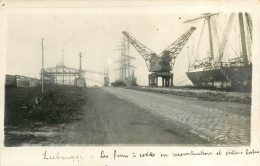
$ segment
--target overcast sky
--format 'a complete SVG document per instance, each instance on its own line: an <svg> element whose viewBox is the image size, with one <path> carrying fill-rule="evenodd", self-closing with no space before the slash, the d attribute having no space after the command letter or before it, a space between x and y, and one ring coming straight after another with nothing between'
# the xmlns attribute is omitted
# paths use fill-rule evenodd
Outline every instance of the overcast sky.
<svg viewBox="0 0 260 166"><path fill-rule="evenodd" d="M45 67L49 67L54 66L60 62L62 58L62 49L65 49L65 65L70 67L79 68L79 52L82 52L83 57L82 62L82 67L86 69L104 72L104 67L109 67L110 75L110 80L115 81L117 71L113 70L119 66L115 62L119 56L119 52L114 50L121 44L122 32L128 29L131 35L155 52L159 54L168 46L189 29L194 24L184 24L183 21L199 15L187 15L165 14L150 15L140 14L49 14L13 14L8 16L7 51L7 74L16 74L39 78L41 66L41 38L44 37ZM187 84L191 83L185 74L188 68L188 53L187 48L191 43L193 39L190 39L177 58L174 68L174 83L178 85ZM140 84L147 84L148 70L143 59L135 49L131 46L131 55L135 57L134 65L136 66L135 73ZM91 77L102 82L104 77L87 73L87 77Z"/></svg>

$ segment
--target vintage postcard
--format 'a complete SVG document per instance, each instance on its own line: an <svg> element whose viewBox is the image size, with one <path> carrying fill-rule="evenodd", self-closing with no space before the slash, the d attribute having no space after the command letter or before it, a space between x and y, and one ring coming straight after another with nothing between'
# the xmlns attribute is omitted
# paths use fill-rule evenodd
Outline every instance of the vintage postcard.
<svg viewBox="0 0 260 166"><path fill-rule="evenodd" d="M259 66L260 23L259 2L250 1L244 2L232 2L156 1L42 1L0 1L1 47L1 160L2 166L21 165L95 165L102 166L127 165L259 165L260 157L260 127L259 78L258 74Z"/></svg>

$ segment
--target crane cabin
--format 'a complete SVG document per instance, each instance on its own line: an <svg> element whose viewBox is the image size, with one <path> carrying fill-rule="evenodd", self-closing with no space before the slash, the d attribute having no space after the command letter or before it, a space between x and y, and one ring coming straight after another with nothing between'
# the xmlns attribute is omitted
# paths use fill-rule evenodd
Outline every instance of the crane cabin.
<svg viewBox="0 0 260 166"><path fill-rule="evenodd" d="M149 61L149 72L170 72L172 69L172 59L170 55L170 52L166 51L165 51L161 57L159 57L155 54L151 55L151 57Z"/></svg>

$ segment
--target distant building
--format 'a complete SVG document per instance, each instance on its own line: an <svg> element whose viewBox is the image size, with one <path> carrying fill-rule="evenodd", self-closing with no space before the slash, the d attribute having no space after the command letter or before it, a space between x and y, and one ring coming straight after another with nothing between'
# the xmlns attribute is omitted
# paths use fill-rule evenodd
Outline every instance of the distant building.
<svg viewBox="0 0 260 166"><path fill-rule="evenodd" d="M17 85L16 76L12 75L10 75L6 74L5 79L5 85L9 87L16 87Z"/></svg>
<svg viewBox="0 0 260 166"><path fill-rule="evenodd" d="M35 87L40 86L40 80L35 78L28 77L19 75L7 75L6 73L6 80L5 82L6 86L21 87Z"/></svg>
<svg viewBox="0 0 260 166"><path fill-rule="evenodd" d="M24 76L16 75L17 85L17 87L35 87L40 86L40 80L35 78L32 78Z"/></svg>
<svg viewBox="0 0 260 166"><path fill-rule="evenodd" d="M85 78L75 78L74 83L75 86L82 87L86 87L86 85Z"/></svg>

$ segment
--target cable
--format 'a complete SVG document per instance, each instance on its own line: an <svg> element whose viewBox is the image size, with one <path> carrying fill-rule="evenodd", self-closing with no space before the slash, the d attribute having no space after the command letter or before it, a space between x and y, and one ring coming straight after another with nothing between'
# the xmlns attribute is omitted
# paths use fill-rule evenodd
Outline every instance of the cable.
<svg viewBox="0 0 260 166"><path fill-rule="evenodd" d="M239 57L236 51L235 51L227 39L227 42L228 44L237 56L238 57ZM224 35L223 31L221 29L217 23L216 24L222 34Z"/></svg>
<svg viewBox="0 0 260 166"><path fill-rule="evenodd" d="M206 19L204 19L203 27L202 28L201 33L199 37L198 44L196 50L196 52L198 56L196 56L195 61L196 62L199 57L198 51L199 45L200 47L200 42L204 29L206 21ZM194 65L194 64L193 63L193 65Z"/></svg>

